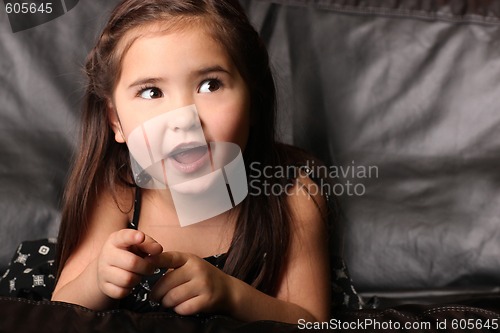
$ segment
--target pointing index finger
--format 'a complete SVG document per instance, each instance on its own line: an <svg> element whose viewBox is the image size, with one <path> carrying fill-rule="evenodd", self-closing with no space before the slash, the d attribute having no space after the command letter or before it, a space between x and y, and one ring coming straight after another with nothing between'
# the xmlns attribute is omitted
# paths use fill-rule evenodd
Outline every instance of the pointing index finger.
<svg viewBox="0 0 500 333"><path fill-rule="evenodd" d="M184 253L173 251L165 252L158 255L153 258L151 258L154 262L154 264L161 268L176 269L184 265L189 259L189 255Z"/></svg>
<svg viewBox="0 0 500 333"><path fill-rule="evenodd" d="M111 241L113 245L119 248L125 249L131 246L137 245L144 242L146 235L142 232L137 230L127 229L122 229L114 234Z"/></svg>
<svg viewBox="0 0 500 333"><path fill-rule="evenodd" d="M154 239L147 235L145 235L144 241L139 244L136 245L136 248L143 253L150 255L158 255L162 253L163 249L163 247L157 242Z"/></svg>

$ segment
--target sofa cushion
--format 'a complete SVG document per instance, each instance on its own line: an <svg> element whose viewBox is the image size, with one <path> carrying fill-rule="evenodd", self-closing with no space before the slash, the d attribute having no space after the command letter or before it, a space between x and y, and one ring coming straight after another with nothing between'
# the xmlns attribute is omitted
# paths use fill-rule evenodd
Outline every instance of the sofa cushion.
<svg viewBox="0 0 500 333"><path fill-rule="evenodd" d="M463 290L467 293L494 291L500 280L500 130L500 83L500 11L497 2L456 0L443 2L413 1L298 1L245 1L248 11L268 43L279 85L284 116L282 124L285 139L313 152L331 166L332 178L342 184L333 192L339 197L344 213L344 253L356 287L368 294L446 289Z"/></svg>

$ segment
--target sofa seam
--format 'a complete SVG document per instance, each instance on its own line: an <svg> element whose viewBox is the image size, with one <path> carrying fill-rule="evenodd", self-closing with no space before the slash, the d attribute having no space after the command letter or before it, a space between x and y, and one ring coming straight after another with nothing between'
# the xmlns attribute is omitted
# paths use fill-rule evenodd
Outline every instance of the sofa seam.
<svg viewBox="0 0 500 333"><path fill-rule="evenodd" d="M482 313L488 315L492 315L497 317L500 318L500 314L492 311L473 307L461 306L448 306L444 307L435 308L428 310L424 311L424 314L430 314L448 311L470 312L477 312Z"/></svg>
<svg viewBox="0 0 500 333"><path fill-rule="evenodd" d="M500 318L500 314L493 311L481 309L473 307L461 306L448 306L444 307L440 307L426 310L420 315L415 315L413 316L402 313L394 309L386 309L381 311L383 312L376 314L369 314L365 317L372 318L378 318L388 313L393 313L404 318L416 320L420 320L424 319L425 315L434 314L447 311L469 312L482 313L480 314L490 315L495 317ZM359 317L364 317L361 313L348 311L342 313L352 315Z"/></svg>
<svg viewBox="0 0 500 333"><path fill-rule="evenodd" d="M350 5L330 3L328 4L314 1L310 3L298 0L257 0L263 2L270 2L285 5L306 7L310 5L315 8L329 10L335 12L346 14L361 15L380 15L393 18L409 18L427 20L431 20L448 22L460 24L475 24L496 25L500 25L500 17L487 15L487 16L476 14L457 15L433 12L428 12L421 10L414 10L397 8L368 6L366 7L358 7Z"/></svg>

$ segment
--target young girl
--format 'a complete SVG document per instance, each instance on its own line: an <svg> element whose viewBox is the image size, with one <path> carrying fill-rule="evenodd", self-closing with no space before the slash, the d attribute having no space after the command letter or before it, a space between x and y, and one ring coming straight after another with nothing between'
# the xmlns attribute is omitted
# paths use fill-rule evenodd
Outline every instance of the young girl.
<svg viewBox="0 0 500 333"><path fill-rule="evenodd" d="M87 61L86 70L89 81L84 101L81 145L66 190L62 222L58 243L58 280L52 299L78 304L98 311L118 307L141 310L169 308L182 315L205 313L227 314L241 320L272 320L295 323L301 318L309 321L328 320L330 293L326 222L327 206L322 196L309 194L306 187L314 183L302 172L290 177L271 176L264 172L247 175L254 180L252 188L268 184L288 189L279 195L264 191L252 191L237 207L200 223L180 228L169 190L140 189L134 183L127 146L127 136L138 123L141 113L158 109L171 110L188 105L196 105L207 142L233 142L241 148L247 171L265 167L269 169L304 163L304 155L297 150L275 142L275 88L268 62L267 51L236 0L125 0L116 8Z"/></svg>

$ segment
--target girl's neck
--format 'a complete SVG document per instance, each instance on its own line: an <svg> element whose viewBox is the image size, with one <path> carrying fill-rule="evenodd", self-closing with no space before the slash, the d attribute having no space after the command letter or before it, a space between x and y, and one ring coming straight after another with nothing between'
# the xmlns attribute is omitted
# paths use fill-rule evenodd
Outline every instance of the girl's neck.
<svg viewBox="0 0 500 333"><path fill-rule="evenodd" d="M181 225L177 217L177 213L173 198L170 190L150 190L142 189L143 205L152 205L154 208L161 216L168 217L167 219L162 219L166 225L175 226L179 226ZM185 227L185 228L208 227L227 227L228 225L233 223L237 215L238 207L232 209L221 214L201 221ZM192 209L200 209L200 207L192 207Z"/></svg>
<svg viewBox="0 0 500 333"><path fill-rule="evenodd" d="M139 229L153 238L157 241L164 247L164 251L178 251L192 253L201 257L205 257L226 252L230 245L233 237L238 207L224 213L188 226L182 227L179 223L171 195L169 191L147 190L143 190L143 203L141 211L141 216L139 224Z"/></svg>

